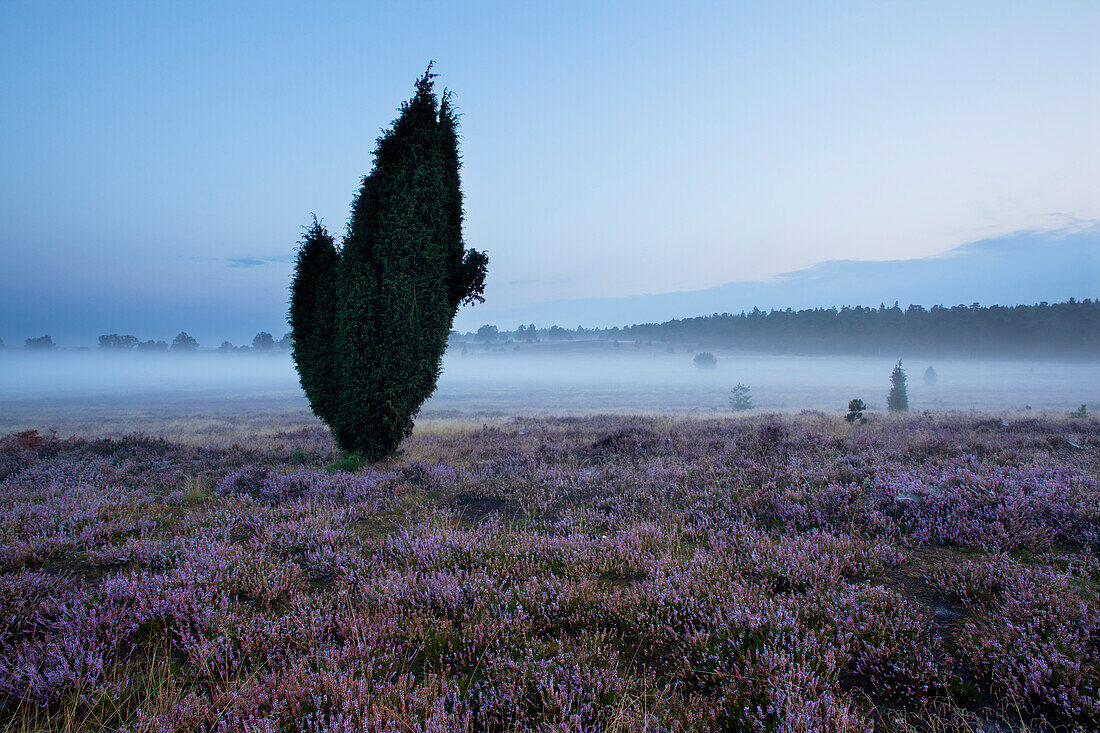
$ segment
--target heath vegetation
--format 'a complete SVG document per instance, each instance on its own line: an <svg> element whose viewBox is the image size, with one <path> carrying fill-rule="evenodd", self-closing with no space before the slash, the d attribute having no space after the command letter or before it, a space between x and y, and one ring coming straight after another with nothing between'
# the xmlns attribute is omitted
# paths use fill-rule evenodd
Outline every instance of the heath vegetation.
<svg viewBox="0 0 1100 733"><path fill-rule="evenodd" d="M1088 731L1100 722L1100 457L1100 424L1094 419L1012 419L911 415L851 428L840 416L806 414L719 420L614 417L518 419L493 426L423 431L404 442L402 455L352 472L324 470L339 455L328 432L316 427L248 437L229 447L187 446L138 435L116 440L61 439L30 432L4 437L0 454L0 712L8 730L438 730L904 731L993 729Z"/></svg>

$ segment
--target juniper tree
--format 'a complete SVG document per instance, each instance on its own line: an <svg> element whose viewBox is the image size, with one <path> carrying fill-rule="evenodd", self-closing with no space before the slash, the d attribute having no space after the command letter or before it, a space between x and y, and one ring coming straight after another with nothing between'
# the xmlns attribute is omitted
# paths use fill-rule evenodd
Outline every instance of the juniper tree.
<svg viewBox="0 0 1100 733"><path fill-rule="evenodd" d="M320 419L331 426L336 417L340 396L340 383L335 374L335 320L336 288L340 258L334 240L315 215L300 242L291 289L289 320L291 327L292 357L298 371L302 387L312 410Z"/></svg>
<svg viewBox="0 0 1100 733"><path fill-rule="evenodd" d="M414 97L402 105L399 116L377 141L372 171L364 178L355 200L341 250L337 253L329 235L316 220L302 242L291 295L291 320L295 362L312 409L332 430L340 447L374 461L389 455L412 430L414 417L435 388L454 315L461 304L483 300L487 255L464 247L461 230L463 218L457 140L457 116L448 93L437 99L430 68L418 81Z"/></svg>
<svg viewBox="0 0 1100 733"><path fill-rule="evenodd" d="M892 412L904 412L908 410L908 401L905 372L902 368L902 362L899 360L898 364L894 367L891 377L891 382L892 386L887 399L888 410Z"/></svg>

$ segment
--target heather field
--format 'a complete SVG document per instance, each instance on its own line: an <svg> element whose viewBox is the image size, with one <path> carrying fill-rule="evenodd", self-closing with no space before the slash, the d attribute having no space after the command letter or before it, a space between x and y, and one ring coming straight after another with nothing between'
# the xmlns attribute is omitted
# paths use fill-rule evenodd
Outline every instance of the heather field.
<svg viewBox="0 0 1100 733"><path fill-rule="evenodd" d="M177 442L145 436L66 438L27 432L4 437L0 451L0 725L8 730L351 731L829 731L1098 730L1100 720L1100 421L1024 415L922 414L852 426L832 414L806 413L726 419L669 417L531 417L472 424L427 423L386 463L352 472L325 471L338 458L327 432L315 426L247 432L206 442L200 432Z"/></svg>

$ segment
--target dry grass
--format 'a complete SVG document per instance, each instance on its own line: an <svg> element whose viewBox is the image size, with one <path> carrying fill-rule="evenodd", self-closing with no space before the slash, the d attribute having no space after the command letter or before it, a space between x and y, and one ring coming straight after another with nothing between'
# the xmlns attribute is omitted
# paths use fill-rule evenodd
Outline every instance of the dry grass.
<svg viewBox="0 0 1100 733"><path fill-rule="evenodd" d="M156 721L170 717L180 699L181 693L167 648L153 647L144 659L130 660L110 667L108 685L114 692L113 696L102 695L92 700L81 690L74 691L55 706L43 708L24 700L11 713L2 729L3 733L90 733L125 729L131 733L151 733L162 730Z"/></svg>

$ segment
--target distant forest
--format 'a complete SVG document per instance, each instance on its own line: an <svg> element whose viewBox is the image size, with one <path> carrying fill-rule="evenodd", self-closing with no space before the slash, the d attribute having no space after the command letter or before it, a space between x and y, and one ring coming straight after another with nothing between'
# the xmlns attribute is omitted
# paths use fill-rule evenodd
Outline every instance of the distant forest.
<svg viewBox="0 0 1100 733"><path fill-rule="evenodd" d="M618 344L683 346L691 349L726 348L758 352L804 354L845 354L886 356L911 355L976 357L1100 359L1100 299L1070 300L1064 303L1009 306L935 306L929 309L914 305L903 310L898 306L823 308L796 311L791 309L729 313L610 328L598 328L522 325L510 332L488 324L474 332L450 334L451 345L481 343L498 349L507 344L519 349L528 343L603 340ZM141 341L133 335L106 334L99 337L99 350L188 352L200 349L199 342L183 331L171 341ZM285 352L292 346L290 333L278 339L265 331L255 335L251 345L236 346L227 341L206 350L221 352ZM56 350L50 335L25 339L25 349Z"/></svg>
<svg viewBox="0 0 1100 733"><path fill-rule="evenodd" d="M500 332L488 325L467 338L482 341L496 341L501 338L524 342L599 338L788 353L894 355L900 352L933 355L1084 358L1100 358L1100 300L1070 300L1064 303L1009 306L937 306L927 309L914 304L903 310L899 306L824 308L795 311L791 309L720 314L607 329L566 329L556 326L541 330L532 324L510 332Z"/></svg>

